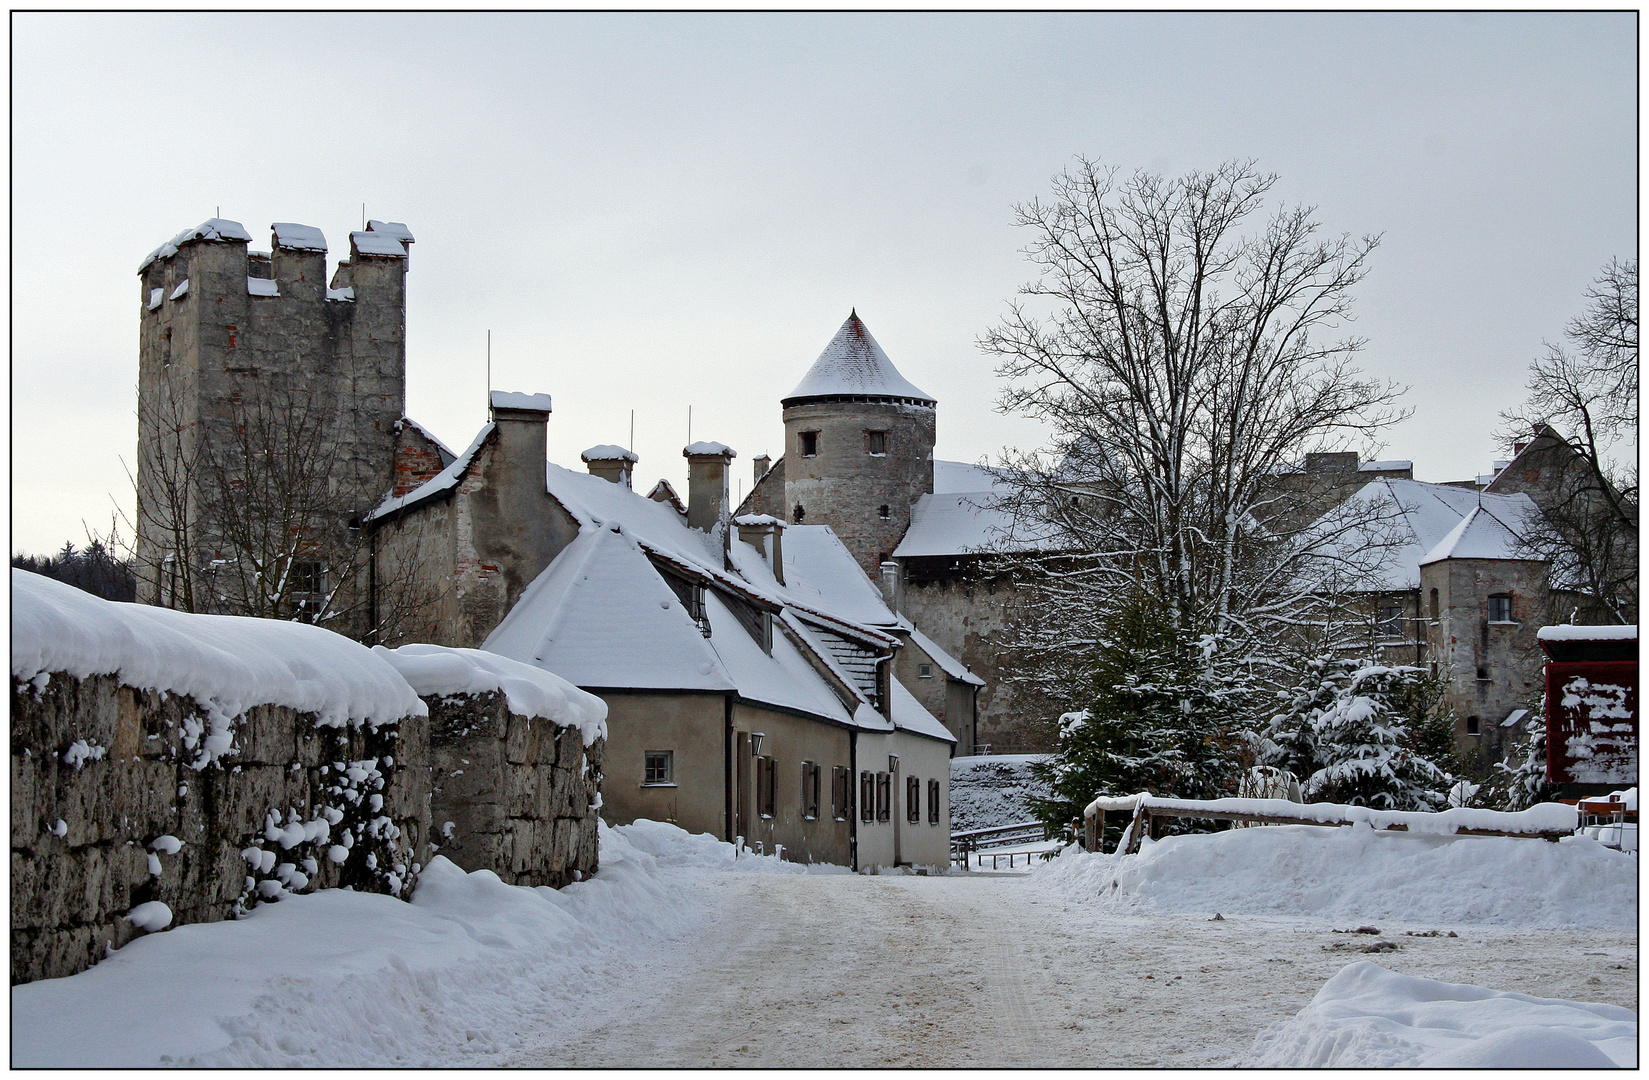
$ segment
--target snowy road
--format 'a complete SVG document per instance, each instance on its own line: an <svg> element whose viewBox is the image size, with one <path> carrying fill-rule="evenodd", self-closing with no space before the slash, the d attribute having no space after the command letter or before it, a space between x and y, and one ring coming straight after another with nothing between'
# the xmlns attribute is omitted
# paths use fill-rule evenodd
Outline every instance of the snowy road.
<svg viewBox="0 0 1649 1080"><path fill-rule="evenodd" d="M1457 927L1459 938L1403 936L1404 925L1385 925L1381 937L1333 933L1331 924L1305 919L1113 914L1072 905L1023 874L929 877L769 876L669 871L681 905L704 913L703 929L652 946L649 953L613 966L574 1010L523 1024L517 1047L485 1063L521 1066L1191 1066L1220 1064L1249 1049L1258 1031L1293 1014L1372 940L1395 941L1401 948L1371 957L1393 971L1538 995L1636 1007L1637 949L1634 935L1623 933Z"/></svg>

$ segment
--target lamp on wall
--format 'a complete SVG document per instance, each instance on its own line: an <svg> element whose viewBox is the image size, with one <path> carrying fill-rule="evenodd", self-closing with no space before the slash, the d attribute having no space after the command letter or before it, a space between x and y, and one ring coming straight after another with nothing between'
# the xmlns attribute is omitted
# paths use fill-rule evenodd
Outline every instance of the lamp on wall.
<svg viewBox="0 0 1649 1080"><path fill-rule="evenodd" d="M763 741L765 737L764 733L754 732L750 734L750 740L752 751L752 756L760 756Z"/></svg>
<svg viewBox="0 0 1649 1080"><path fill-rule="evenodd" d="M893 754L888 754L888 772L893 773L898 772L899 757Z"/></svg>

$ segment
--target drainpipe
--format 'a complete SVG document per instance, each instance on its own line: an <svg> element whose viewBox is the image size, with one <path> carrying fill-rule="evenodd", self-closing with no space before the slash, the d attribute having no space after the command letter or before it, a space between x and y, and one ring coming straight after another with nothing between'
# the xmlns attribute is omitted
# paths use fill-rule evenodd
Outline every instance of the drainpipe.
<svg viewBox="0 0 1649 1080"><path fill-rule="evenodd" d="M850 811L848 816L850 867L856 874L859 870L857 840L857 822L862 811L858 803L863 794L859 790L859 776L857 746L857 730L850 728L850 771L848 779L850 800Z"/></svg>

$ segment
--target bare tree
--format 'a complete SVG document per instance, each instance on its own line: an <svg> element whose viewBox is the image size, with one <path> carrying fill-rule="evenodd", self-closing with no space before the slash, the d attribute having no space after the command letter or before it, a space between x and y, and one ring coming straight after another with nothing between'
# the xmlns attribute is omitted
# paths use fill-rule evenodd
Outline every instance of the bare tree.
<svg viewBox="0 0 1649 1080"><path fill-rule="evenodd" d="M1638 477L1635 463L1638 422L1638 288L1636 260L1615 260L1606 266L1587 293L1587 309L1564 329L1568 346L1548 343L1546 353L1531 365L1527 399L1520 407L1504 414L1506 444L1531 443L1528 454L1535 465L1526 489L1544 512L1523 539L1533 554L1550 562L1554 584L1573 593L1577 601L1562 615L1590 622L1635 622L1637 598Z"/></svg>
<svg viewBox="0 0 1649 1080"><path fill-rule="evenodd" d="M1391 405L1401 388L1362 377L1349 363L1362 342L1330 334L1350 318L1350 294L1379 238L1322 237L1311 207L1279 208L1255 223L1277 178L1240 161L1172 180L1142 172L1125 177L1083 158L1054 180L1054 197L1017 207L1017 224L1034 233L1027 254L1040 271L1004 320L980 339L1008 383L998 407L1048 422L1053 438L1047 451L1009 455L1013 510L1044 545L1074 554L1047 602L1090 612L1078 637L1103 635L1112 596L1147 596L1165 612L1182 642L1251 659L1286 637L1328 628L1321 601L1366 553L1341 551L1279 512L1288 493L1277 477L1306 453L1363 444L1403 415Z"/></svg>
<svg viewBox="0 0 1649 1080"><path fill-rule="evenodd" d="M184 395L168 380L140 412L137 542L133 560L141 583L138 598L183 610L312 622L371 643L399 638L399 627L433 600L434 585L425 581L417 551L403 554L385 579L373 562L368 533L357 521L371 506L345 505L339 480L352 465L347 444L336 436L333 411L325 400L303 390L263 390L250 400L239 395L218 404L217 415L205 420L193 414Z"/></svg>

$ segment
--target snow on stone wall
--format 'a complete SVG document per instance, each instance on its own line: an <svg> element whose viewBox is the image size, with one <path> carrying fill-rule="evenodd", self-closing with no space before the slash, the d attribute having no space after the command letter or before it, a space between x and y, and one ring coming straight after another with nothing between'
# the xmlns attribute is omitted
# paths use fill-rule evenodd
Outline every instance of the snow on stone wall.
<svg viewBox="0 0 1649 1080"><path fill-rule="evenodd" d="M1033 794L1046 795L1046 790L1031 777L1030 764L1045 759L1046 755L991 755L955 757L951 761L951 830L955 832L1038 820L1025 803L1026 797Z"/></svg>

